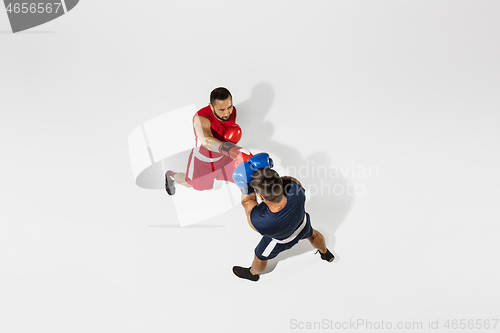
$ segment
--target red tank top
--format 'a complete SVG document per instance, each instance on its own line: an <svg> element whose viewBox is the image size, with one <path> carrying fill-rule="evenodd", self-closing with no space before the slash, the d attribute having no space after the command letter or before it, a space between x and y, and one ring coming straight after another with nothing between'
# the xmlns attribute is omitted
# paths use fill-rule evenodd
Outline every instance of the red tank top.
<svg viewBox="0 0 500 333"><path fill-rule="evenodd" d="M224 135L227 128L232 125L236 123L236 107L233 106L233 111L228 121L221 121L215 117L209 105L201 109L194 115L193 120L193 129L195 137L195 146L200 148L200 153L208 157L212 158L216 158L222 156L222 154L215 152L210 151L201 145L194 128L194 118L198 116L202 116L208 118L211 124L211 130L213 137L222 142L225 142Z"/></svg>

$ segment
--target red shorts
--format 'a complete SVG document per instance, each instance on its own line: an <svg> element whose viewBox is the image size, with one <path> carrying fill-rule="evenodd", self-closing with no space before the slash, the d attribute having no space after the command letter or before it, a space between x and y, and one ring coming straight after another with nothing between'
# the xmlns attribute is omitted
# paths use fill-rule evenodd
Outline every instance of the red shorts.
<svg viewBox="0 0 500 333"><path fill-rule="evenodd" d="M209 190L213 188L214 179L228 181L234 183L232 176L235 169L235 161L227 156L222 156L219 158L209 158L201 154L197 148L193 148L190 154L185 178L186 182L192 186L196 190L202 191L203 190Z"/></svg>

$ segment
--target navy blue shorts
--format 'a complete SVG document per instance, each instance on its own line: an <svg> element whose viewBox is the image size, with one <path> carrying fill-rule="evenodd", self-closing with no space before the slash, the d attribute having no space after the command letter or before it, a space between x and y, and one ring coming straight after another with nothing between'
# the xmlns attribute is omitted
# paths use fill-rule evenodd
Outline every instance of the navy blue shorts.
<svg viewBox="0 0 500 333"><path fill-rule="evenodd" d="M271 259L275 257L280 253L291 248L295 245L302 239L310 237L313 233L313 229L311 225L309 214L306 213L308 218L303 230L299 233L295 239L288 243L283 244L277 243L274 248L268 256L264 256L263 254L269 244L273 239L267 236L263 236L261 240L255 249L255 254L257 258L263 261Z"/></svg>

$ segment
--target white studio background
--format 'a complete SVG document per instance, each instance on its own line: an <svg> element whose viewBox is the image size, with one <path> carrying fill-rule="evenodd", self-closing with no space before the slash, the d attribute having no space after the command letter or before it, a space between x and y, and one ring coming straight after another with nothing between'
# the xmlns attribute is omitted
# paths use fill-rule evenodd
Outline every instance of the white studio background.
<svg viewBox="0 0 500 333"><path fill-rule="evenodd" d="M426 332L429 319L443 325L446 319L498 319L500 269L498 265L500 161L499 152L500 2L494 1L166 1L82 1L69 14L23 33L11 34L7 15L0 9L0 332L278 332L301 331L292 324L329 320L336 322L364 319L374 322L422 322ZM240 206L192 227L180 228L172 201L165 191L138 188L131 170L127 141L132 130L148 120L187 105L206 106L211 89L224 85L231 90L244 134L242 142L272 154L286 167L327 165L355 169L374 167L379 172L366 176L349 174L345 177L365 190L353 196L317 195L309 209L313 224L324 234L339 260L329 265L311 251L283 260L257 283L237 279L231 272L232 265L250 265L259 236L248 227ZM313 176L300 177L310 194Z"/></svg>

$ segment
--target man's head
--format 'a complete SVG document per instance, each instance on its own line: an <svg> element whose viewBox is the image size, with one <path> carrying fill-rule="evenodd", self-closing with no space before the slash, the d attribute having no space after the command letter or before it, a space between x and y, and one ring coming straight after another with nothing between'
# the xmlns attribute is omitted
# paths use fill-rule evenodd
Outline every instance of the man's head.
<svg viewBox="0 0 500 333"><path fill-rule="evenodd" d="M215 117L221 121L225 121L229 120L231 115L233 111L232 96L228 89L220 87L213 90L210 95L210 107L213 112Z"/></svg>
<svg viewBox="0 0 500 333"><path fill-rule="evenodd" d="M252 186L257 194L262 196L266 201L276 203L280 202L282 198L283 194L283 185L282 180L278 173L274 170L270 168L261 168L254 172L250 186Z"/></svg>

